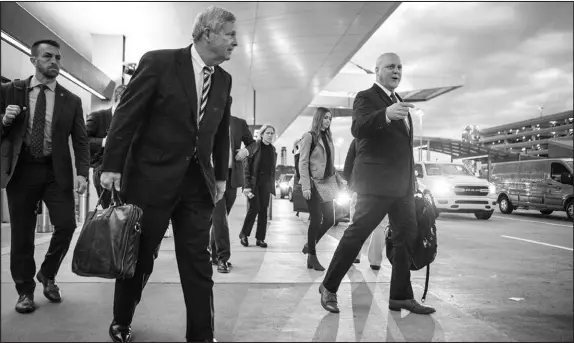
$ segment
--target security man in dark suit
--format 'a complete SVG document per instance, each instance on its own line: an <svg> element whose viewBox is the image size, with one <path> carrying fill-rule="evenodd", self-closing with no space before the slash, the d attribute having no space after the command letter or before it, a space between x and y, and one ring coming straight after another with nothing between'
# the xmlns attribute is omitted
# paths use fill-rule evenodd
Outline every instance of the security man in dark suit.
<svg viewBox="0 0 574 343"><path fill-rule="evenodd" d="M193 26L193 44L182 49L156 50L144 54L122 97L111 124L104 152L101 180L103 188L121 190L122 199L143 209L139 255L134 277L127 279L116 279L112 322L108 331L112 340L119 342L131 340L131 322L145 286L152 272L157 249L171 220L173 225L175 250L187 313L187 328L186 337L188 341L214 341L213 271L208 250L212 213L215 205L224 195L228 174L231 76L218 65L229 59L237 44L234 15L219 7L211 6L198 15Z"/></svg>
<svg viewBox="0 0 574 343"><path fill-rule="evenodd" d="M392 228L392 241L394 249L394 258L391 279L389 309L396 312L405 309L418 314L429 314L435 312L434 308L419 304L414 298L410 277L411 256L416 239L417 227L414 199L415 185L412 121L408 111L414 105L403 102L395 93L402 77L402 66L399 56L393 53L385 53L378 58L376 66L376 82L371 88L358 93L354 100L351 132L356 139L356 157L351 175L353 188L357 194L356 211L349 226L340 241L324 279L320 287L321 305L330 312L339 313L336 294L342 280L352 265L364 242L388 213Z"/></svg>
<svg viewBox="0 0 574 343"><path fill-rule="evenodd" d="M43 294L52 302L61 302L61 293L55 278L69 247L76 226L73 167L68 138L72 137L77 177L75 189L80 194L86 190L89 167L88 142L84 120L81 99L57 83L61 62L60 44L52 40L41 40L32 44L30 60L36 69L35 75L23 81L17 80L1 85L2 134L1 149L1 187L6 188L11 224L10 270L19 296L15 309L20 313L29 313L35 310L34 296L36 264L34 259L37 204L42 201L47 205L54 230L46 256L36 277L43 286Z"/></svg>
<svg viewBox="0 0 574 343"><path fill-rule="evenodd" d="M230 239L228 222L227 218L232 208L237 197L237 188L243 187L244 181L243 162L247 157L253 153L256 147L255 141L245 120L231 115L230 126L230 142L229 173L224 196L215 206L212 217L213 221L211 236L211 246L212 264L217 265L218 272L223 273L229 273L231 264L228 261L230 257ZM241 148L242 141L245 147Z"/></svg>
<svg viewBox="0 0 574 343"><path fill-rule="evenodd" d="M101 197L101 203L103 208L108 208L111 201L111 193L107 192L102 195L104 190L100 183L101 167L106 139L113 115L115 111L123 93L126 89L126 85L120 85L114 90L113 99L113 103L112 107L93 112L88 117L86 121L86 128L89 139L90 155L90 167L93 168L93 181L98 197Z"/></svg>

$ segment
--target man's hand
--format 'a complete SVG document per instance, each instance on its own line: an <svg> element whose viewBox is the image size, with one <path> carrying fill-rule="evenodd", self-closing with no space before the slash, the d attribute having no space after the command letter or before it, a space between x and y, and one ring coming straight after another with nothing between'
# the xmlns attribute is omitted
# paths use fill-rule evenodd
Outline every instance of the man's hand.
<svg viewBox="0 0 574 343"><path fill-rule="evenodd" d="M5 114L2 120L3 125L7 126L11 125L15 118L21 113L21 108L17 105L8 105L6 109ZM26 108L27 107L23 107L24 112Z"/></svg>
<svg viewBox="0 0 574 343"><path fill-rule="evenodd" d="M219 202L223 197L226 189L226 181L216 181L216 196L215 203Z"/></svg>
<svg viewBox="0 0 574 343"><path fill-rule="evenodd" d="M250 188L246 188L244 189L243 190L243 194L249 199L251 199L250 195L252 195L252 189Z"/></svg>
<svg viewBox="0 0 574 343"><path fill-rule="evenodd" d="M104 137L102 140L102 147L105 147L106 142L107 138L108 137Z"/></svg>
<svg viewBox="0 0 574 343"><path fill-rule="evenodd" d="M409 108L414 108L415 106L413 104L401 102L399 102L387 107L386 114L389 120L402 120L407 117L409 112Z"/></svg>
<svg viewBox="0 0 574 343"><path fill-rule="evenodd" d="M303 190L302 192L303 196L306 200L310 200L311 198L311 190Z"/></svg>
<svg viewBox="0 0 574 343"><path fill-rule="evenodd" d="M78 175L77 177L76 186L76 192L79 194L84 194L87 188L87 181L85 177L83 176Z"/></svg>
<svg viewBox="0 0 574 343"><path fill-rule="evenodd" d="M102 172L100 179L101 186L106 189L111 191L112 189L112 185L114 185L116 190L120 192L121 180L121 173L106 172Z"/></svg>
<svg viewBox="0 0 574 343"><path fill-rule="evenodd" d="M241 161L248 157L249 153L249 151L245 148L241 148L243 149L238 149L235 158L236 161Z"/></svg>

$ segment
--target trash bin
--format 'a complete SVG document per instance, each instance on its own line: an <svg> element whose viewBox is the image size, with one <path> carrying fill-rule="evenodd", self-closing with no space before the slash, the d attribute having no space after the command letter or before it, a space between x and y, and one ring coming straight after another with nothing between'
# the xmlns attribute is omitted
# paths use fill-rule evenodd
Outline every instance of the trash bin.
<svg viewBox="0 0 574 343"><path fill-rule="evenodd" d="M41 201L38 205L38 209L36 231L38 233L50 233L54 231L54 228L50 221L48 210L45 204Z"/></svg>

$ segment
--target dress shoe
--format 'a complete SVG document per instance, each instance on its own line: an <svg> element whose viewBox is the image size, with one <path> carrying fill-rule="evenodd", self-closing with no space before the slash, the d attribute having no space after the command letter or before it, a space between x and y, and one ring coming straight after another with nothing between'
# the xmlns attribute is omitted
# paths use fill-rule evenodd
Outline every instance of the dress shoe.
<svg viewBox="0 0 574 343"><path fill-rule="evenodd" d="M352 263L358 263L356 264L360 263L360 259L359 258L355 258L354 262Z"/></svg>
<svg viewBox="0 0 574 343"><path fill-rule="evenodd" d="M243 246L247 247L249 246L248 239L246 236L241 236L240 234L239 239L240 237L240 242Z"/></svg>
<svg viewBox="0 0 574 343"><path fill-rule="evenodd" d="M211 261L212 265L217 266L218 266L219 263L217 262L219 262L218 259L213 259L212 257Z"/></svg>
<svg viewBox="0 0 574 343"><path fill-rule="evenodd" d="M114 321L110 326L109 331L109 335L114 342L130 342L132 338L131 330L131 326L129 325L122 325L118 324Z"/></svg>
<svg viewBox="0 0 574 343"><path fill-rule="evenodd" d="M397 300L389 299L389 309L393 311L399 311L402 309L406 309L412 313L419 314L431 314L436 311L434 308L420 304L414 299L402 300Z"/></svg>
<svg viewBox="0 0 574 343"><path fill-rule="evenodd" d="M257 240L256 243L256 245L262 248L267 248L268 246L268 244L262 240Z"/></svg>
<svg viewBox="0 0 574 343"><path fill-rule="evenodd" d="M372 270L380 270L381 266L377 265L375 265L371 264L370 267Z"/></svg>
<svg viewBox="0 0 574 343"><path fill-rule="evenodd" d="M221 260L218 262L218 266L217 271L221 273L229 273L230 271L230 264L226 261Z"/></svg>
<svg viewBox="0 0 574 343"><path fill-rule="evenodd" d="M209 339L201 341L196 341L199 342L217 342L217 341L214 337L213 339ZM189 342L197 342L195 341L186 341Z"/></svg>
<svg viewBox="0 0 574 343"><path fill-rule="evenodd" d="M325 269L320 263L318 260L317 256L314 254L308 254L307 263L307 268L309 269L313 269L319 271L324 271Z"/></svg>
<svg viewBox="0 0 574 343"><path fill-rule="evenodd" d="M308 254L308 243L305 243L303 248L302 251L303 254Z"/></svg>
<svg viewBox="0 0 574 343"><path fill-rule="evenodd" d="M23 314L28 313L34 312L36 308L33 298L33 294L24 294L20 295L18 300L15 306L15 310L18 312Z"/></svg>
<svg viewBox="0 0 574 343"><path fill-rule="evenodd" d="M332 313L339 313L340 311L338 307L337 297L336 293L333 293L329 291L324 287L322 283L321 284L319 288L319 292L321 295L321 304L324 309Z"/></svg>
<svg viewBox="0 0 574 343"><path fill-rule="evenodd" d="M38 281L43 284L43 293L46 298L52 302L61 302L61 295L60 290L54 278L50 279L46 278L40 270L36 276Z"/></svg>

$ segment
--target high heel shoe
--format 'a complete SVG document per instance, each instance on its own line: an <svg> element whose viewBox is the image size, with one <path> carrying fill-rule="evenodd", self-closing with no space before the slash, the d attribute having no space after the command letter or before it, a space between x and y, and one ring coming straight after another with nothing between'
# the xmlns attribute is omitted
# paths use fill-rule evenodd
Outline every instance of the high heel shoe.
<svg viewBox="0 0 574 343"><path fill-rule="evenodd" d="M319 262L316 255L314 254L308 254L307 263L307 268L309 269L313 269L319 271L324 271L325 269Z"/></svg>

